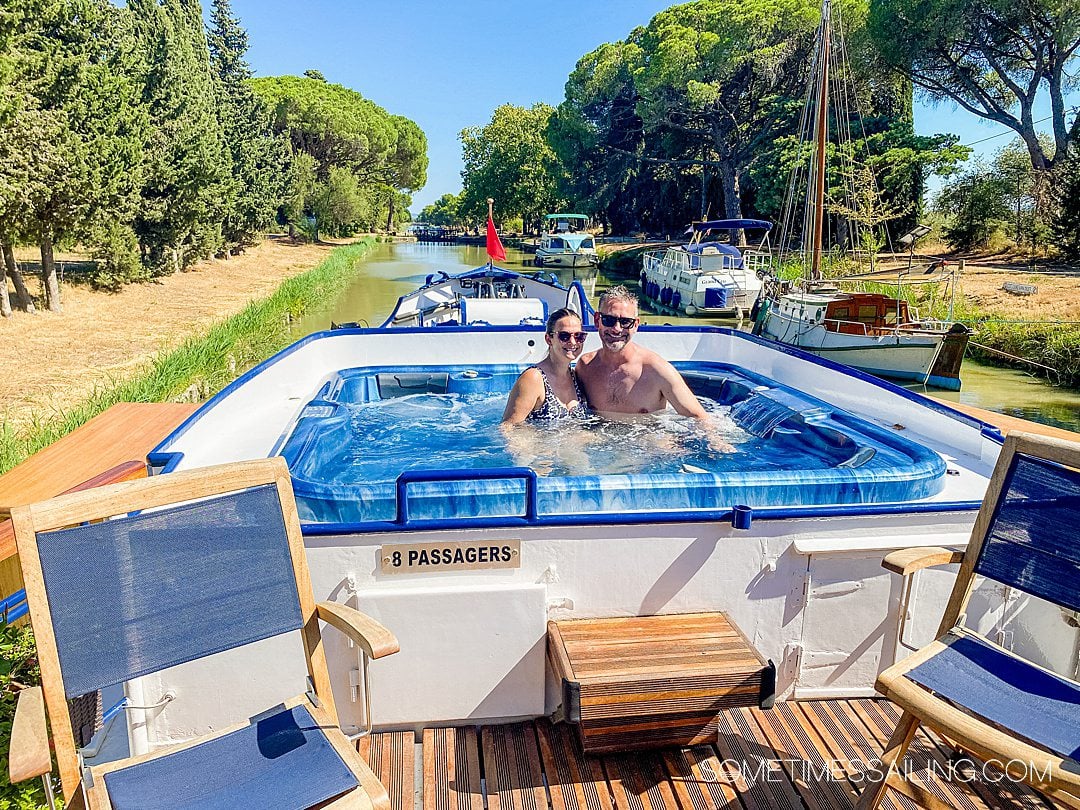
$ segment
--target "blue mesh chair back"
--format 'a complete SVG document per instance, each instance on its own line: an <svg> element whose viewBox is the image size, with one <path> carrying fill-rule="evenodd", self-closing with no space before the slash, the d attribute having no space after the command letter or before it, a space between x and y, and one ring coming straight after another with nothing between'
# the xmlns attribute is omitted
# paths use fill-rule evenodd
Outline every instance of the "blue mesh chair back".
<svg viewBox="0 0 1080 810"><path fill-rule="evenodd" d="M1080 528L1080 471L1056 463L1017 452L1013 458L975 566L975 572L1072 610L1080 609L1080 545L1075 539Z"/></svg>
<svg viewBox="0 0 1080 810"><path fill-rule="evenodd" d="M303 621L284 520L276 486L269 484L203 500L38 534L38 551L50 607L65 691L69 698L231 648L300 628Z"/></svg>

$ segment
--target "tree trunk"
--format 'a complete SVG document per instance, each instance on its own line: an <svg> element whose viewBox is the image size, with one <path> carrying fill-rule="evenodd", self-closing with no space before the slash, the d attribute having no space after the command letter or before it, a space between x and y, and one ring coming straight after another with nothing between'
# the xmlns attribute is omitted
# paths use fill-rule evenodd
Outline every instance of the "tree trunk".
<svg viewBox="0 0 1080 810"><path fill-rule="evenodd" d="M6 273L0 273L0 317L11 317L12 311L6 276Z"/></svg>
<svg viewBox="0 0 1080 810"><path fill-rule="evenodd" d="M17 308L29 313L35 312L35 307L26 287L25 283L14 257L13 245L7 243L2 244L3 263L7 274L11 279L15 292L15 304Z"/></svg>
<svg viewBox="0 0 1080 810"><path fill-rule="evenodd" d="M58 312L62 311L60 296L60 290L56 271L52 237L45 232L41 238L40 246L41 260L41 275L45 297L45 306L49 311Z"/></svg>
<svg viewBox="0 0 1080 810"><path fill-rule="evenodd" d="M724 203L725 218L732 219L741 219L742 215L739 176L734 162L729 159L725 159L720 161L719 176ZM734 244L745 245L745 232L741 229L732 235Z"/></svg>
<svg viewBox="0 0 1080 810"><path fill-rule="evenodd" d="M393 225L394 209L394 193L391 191L388 208L387 226L386 227L388 233L390 234L394 233Z"/></svg>

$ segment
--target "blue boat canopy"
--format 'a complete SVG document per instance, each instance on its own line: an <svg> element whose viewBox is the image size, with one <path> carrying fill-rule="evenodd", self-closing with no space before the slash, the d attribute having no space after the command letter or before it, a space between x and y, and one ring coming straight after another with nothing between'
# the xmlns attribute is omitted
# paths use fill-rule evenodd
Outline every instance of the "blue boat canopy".
<svg viewBox="0 0 1080 810"><path fill-rule="evenodd" d="M573 218L586 220L589 219L589 215L574 213L559 213L555 214L549 214L545 216L545 219L552 220Z"/></svg>
<svg viewBox="0 0 1080 810"><path fill-rule="evenodd" d="M708 231L713 230L760 229L767 231L771 230L773 226L771 222L763 220L747 219L726 219L724 220L712 220L692 223L687 233Z"/></svg>

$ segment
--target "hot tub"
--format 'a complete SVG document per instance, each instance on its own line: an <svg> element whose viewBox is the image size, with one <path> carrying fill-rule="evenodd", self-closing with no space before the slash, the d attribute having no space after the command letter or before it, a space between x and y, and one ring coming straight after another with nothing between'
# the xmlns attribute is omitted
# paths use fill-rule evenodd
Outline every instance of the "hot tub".
<svg viewBox="0 0 1080 810"><path fill-rule="evenodd" d="M352 523L497 516L570 515L783 506L904 502L933 496L942 490L947 467L940 455L904 437L747 370L719 363L687 362L676 364L709 412L719 434L735 447L735 452L719 452L694 421L669 413L637 423L594 422L559 426L551 430L516 428L506 436L497 428L508 393L521 366L375 366L346 369L328 376L277 444L289 465L302 521L317 523Z"/></svg>

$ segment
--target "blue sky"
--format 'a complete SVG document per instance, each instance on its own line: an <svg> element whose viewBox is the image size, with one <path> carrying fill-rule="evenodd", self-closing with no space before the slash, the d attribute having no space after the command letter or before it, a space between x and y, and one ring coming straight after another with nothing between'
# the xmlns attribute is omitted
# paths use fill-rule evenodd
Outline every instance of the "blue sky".
<svg viewBox="0 0 1080 810"><path fill-rule="evenodd" d="M232 8L249 34L248 60L256 75L299 75L310 68L320 70L329 81L351 87L390 111L415 120L428 136L430 161L427 186L413 195L413 214L443 194L460 191L461 152L458 134L464 127L485 124L496 106L506 102L526 106L542 101L555 106L562 100L564 84L578 59L602 43L623 39L635 26L647 24L653 15L672 4L664 0L551 0L541 3L512 0L471 0L467 3L426 0L383 2L232 0ZM945 103L935 107L916 104L916 129L923 133L954 132L966 144L1008 131ZM978 144L975 148L989 155L1012 139L1007 135Z"/></svg>

